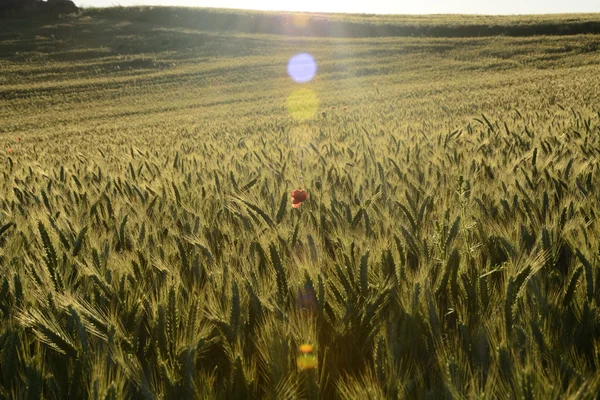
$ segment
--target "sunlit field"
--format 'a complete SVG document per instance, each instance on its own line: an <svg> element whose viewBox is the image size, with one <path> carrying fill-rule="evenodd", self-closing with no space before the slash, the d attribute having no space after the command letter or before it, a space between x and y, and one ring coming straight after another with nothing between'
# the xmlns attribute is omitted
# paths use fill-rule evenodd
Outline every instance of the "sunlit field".
<svg viewBox="0 0 600 400"><path fill-rule="evenodd" d="M132 9L112 8L56 18L0 18L0 398L97 399L600 399L600 174L600 40L598 15L543 17L400 17L297 15L277 16L268 30L253 22L274 14L205 12L187 9ZM316 25L330 32L320 36L309 30Z"/></svg>

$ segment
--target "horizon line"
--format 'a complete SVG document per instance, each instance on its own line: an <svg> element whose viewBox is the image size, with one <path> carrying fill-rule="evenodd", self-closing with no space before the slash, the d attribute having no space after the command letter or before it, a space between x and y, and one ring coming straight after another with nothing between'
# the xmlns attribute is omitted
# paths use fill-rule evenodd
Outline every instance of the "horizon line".
<svg viewBox="0 0 600 400"><path fill-rule="evenodd" d="M368 16L372 15L383 16L470 16L493 17L530 16L589 15L600 14L600 11L588 12L531 13L519 14L488 14L466 13L401 13L355 12L319 11L278 10L225 7L182 6L178 5L118 5L104 6L106 7L98 6L80 5L79 8L86 9L130 8L170 8L193 9L216 10L255 12L260 13L287 13L310 14L349 15Z"/></svg>

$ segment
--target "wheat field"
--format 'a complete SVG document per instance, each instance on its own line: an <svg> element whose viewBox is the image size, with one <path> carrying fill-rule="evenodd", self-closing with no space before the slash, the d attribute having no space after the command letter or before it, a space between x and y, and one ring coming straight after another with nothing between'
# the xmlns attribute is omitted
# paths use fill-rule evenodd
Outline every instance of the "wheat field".
<svg viewBox="0 0 600 400"><path fill-rule="evenodd" d="M137 10L103 9L55 19L35 18L0 20L0 399L587 399L600 398L600 240L597 217L600 212L600 34L460 37L310 37L210 30L164 23ZM303 51L314 56L318 69L313 81L296 84L285 71L289 58ZM304 189L309 197L296 208L292 207L291 191ZM600 16L579 16L598 23Z"/></svg>

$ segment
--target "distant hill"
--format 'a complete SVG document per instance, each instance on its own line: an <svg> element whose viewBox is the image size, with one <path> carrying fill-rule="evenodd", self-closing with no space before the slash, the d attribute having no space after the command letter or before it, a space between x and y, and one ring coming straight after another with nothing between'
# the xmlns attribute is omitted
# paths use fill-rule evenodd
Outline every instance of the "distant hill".
<svg viewBox="0 0 600 400"><path fill-rule="evenodd" d="M84 13L92 16L150 22L154 21L158 24L206 30L205 31L317 37L392 37L396 36L447 37L513 36L596 34L600 34L600 13L527 16L486 16L440 15L421 16L407 15L334 14L312 13L290 13L199 8L167 7L114 7L85 9Z"/></svg>

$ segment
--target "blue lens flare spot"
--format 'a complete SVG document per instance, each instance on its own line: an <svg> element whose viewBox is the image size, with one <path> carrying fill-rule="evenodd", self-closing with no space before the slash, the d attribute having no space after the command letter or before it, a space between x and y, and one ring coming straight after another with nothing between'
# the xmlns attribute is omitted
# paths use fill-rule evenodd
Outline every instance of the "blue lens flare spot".
<svg viewBox="0 0 600 400"><path fill-rule="evenodd" d="M287 67L289 76L297 83L304 83L308 82L312 80L316 74L317 70L317 66L315 60L310 54L306 53L299 53L291 58L288 63Z"/></svg>

